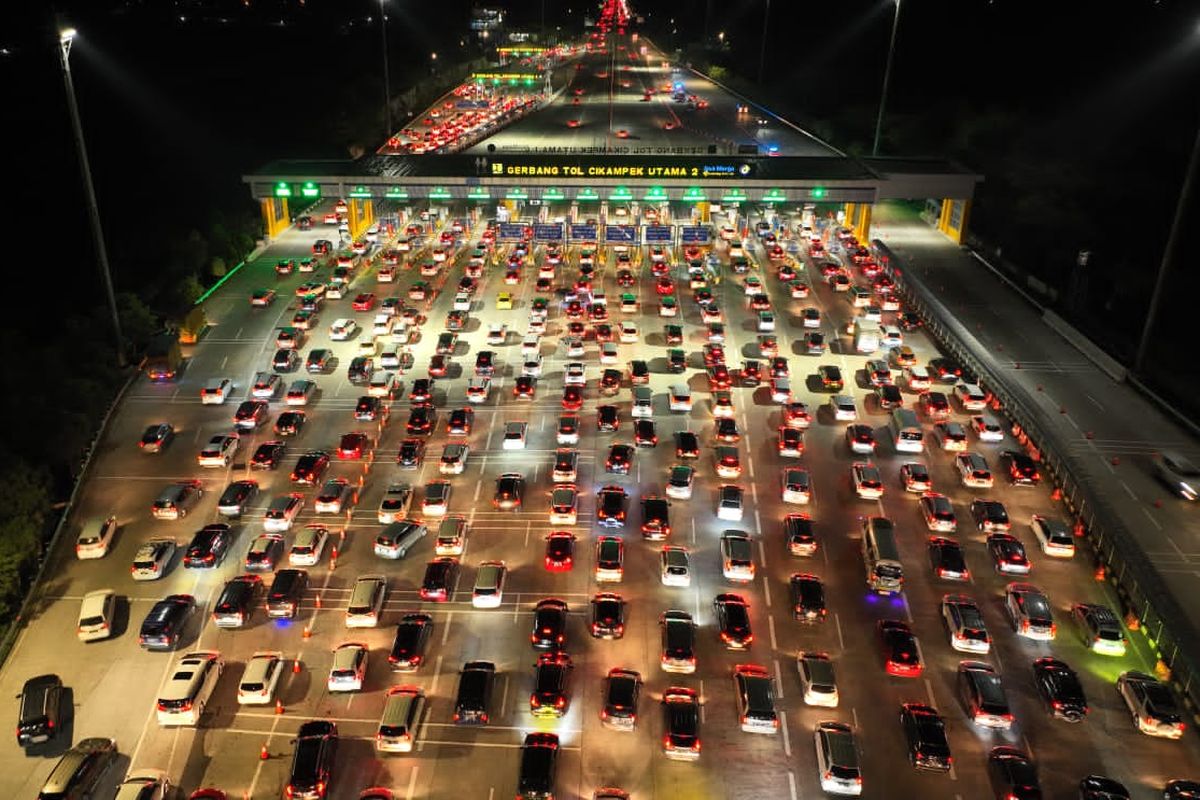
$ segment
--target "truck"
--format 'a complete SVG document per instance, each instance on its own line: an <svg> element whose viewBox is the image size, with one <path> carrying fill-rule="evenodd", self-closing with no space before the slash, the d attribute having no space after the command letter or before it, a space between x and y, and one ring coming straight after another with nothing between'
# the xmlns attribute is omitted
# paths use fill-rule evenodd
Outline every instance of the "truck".
<svg viewBox="0 0 1200 800"><path fill-rule="evenodd" d="M878 322L860 317L855 320L853 333L855 352L869 354L873 353L878 349L881 336L881 327Z"/></svg>
<svg viewBox="0 0 1200 800"><path fill-rule="evenodd" d="M178 377L182 361L182 354L177 335L169 333L163 333L156 336L147 346L146 353L142 366L150 380L156 382L173 381Z"/></svg>

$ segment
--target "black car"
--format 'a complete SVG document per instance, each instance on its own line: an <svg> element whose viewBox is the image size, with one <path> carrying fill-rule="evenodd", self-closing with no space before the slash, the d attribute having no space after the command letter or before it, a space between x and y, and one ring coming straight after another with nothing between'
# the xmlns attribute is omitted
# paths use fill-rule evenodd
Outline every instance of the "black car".
<svg viewBox="0 0 1200 800"><path fill-rule="evenodd" d="M347 377L350 383L355 384L365 384L370 380L373 369L373 362L371 358L364 356L355 356L350 363L347 372Z"/></svg>
<svg viewBox="0 0 1200 800"><path fill-rule="evenodd" d="M602 405L597 408L597 429L602 432L614 432L618 430L619 426L618 410L616 406L612 405Z"/></svg>
<svg viewBox="0 0 1200 800"><path fill-rule="evenodd" d="M806 352L809 355L823 355L826 351L827 347L824 334L817 331L809 331L804 336Z"/></svg>
<svg viewBox="0 0 1200 800"><path fill-rule="evenodd" d="M220 513L229 517L236 517L242 514L250 500L258 493L258 482L251 480L240 480L232 483L225 489L218 500L217 506Z"/></svg>
<svg viewBox="0 0 1200 800"><path fill-rule="evenodd" d="M953 761L945 731L945 724L935 708L919 703L904 703L900 713L900 722L905 734L910 763L918 769L947 772L951 769Z"/></svg>
<svg viewBox="0 0 1200 800"><path fill-rule="evenodd" d="M277 571L267 594L267 613L270 618L294 618L299 610L303 596L308 584L308 574L305 570L295 569L283 569Z"/></svg>
<svg viewBox="0 0 1200 800"><path fill-rule="evenodd" d="M686 354L684 350L672 348L667 351L667 369L669 373L676 374L683 373L686 369Z"/></svg>
<svg viewBox="0 0 1200 800"><path fill-rule="evenodd" d="M899 387L893 384L886 384L876 387L876 394L880 409L891 410L902 407L903 403L903 397Z"/></svg>
<svg viewBox="0 0 1200 800"><path fill-rule="evenodd" d="M573 665L568 654L561 651L539 654L535 669L535 685L530 697L530 710L535 717L563 717L568 711L570 700L569 690Z"/></svg>
<svg viewBox="0 0 1200 800"><path fill-rule="evenodd" d="M815 575L803 573L796 573L791 576L789 583L794 618L799 621L809 623L824 622L827 614L823 582Z"/></svg>
<svg viewBox="0 0 1200 800"><path fill-rule="evenodd" d="M252 457L250 463L251 469L266 469L273 470L277 468L284 457L286 450L286 445L281 441L276 440L265 442L259 445Z"/></svg>
<svg viewBox="0 0 1200 800"><path fill-rule="evenodd" d="M676 445L676 455L680 458L689 458L694 459L699 458L699 445L698 438L693 431L679 431L675 433Z"/></svg>
<svg viewBox="0 0 1200 800"><path fill-rule="evenodd" d="M187 620L194 607L194 599L191 595L180 594L169 596L155 603L142 623L139 635L139 644L146 649L171 649L178 643Z"/></svg>
<svg viewBox="0 0 1200 800"><path fill-rule="evenodd" d="M590 602L591 610L590 631L593 638L606 639L619 639L623 637L625 628L625 602L619 594L605 592L595 595Z"/></svg>
<svg viewBox="0 0 1200 800"><path fill-rule="evenodd" d="M478 352L475 363L475 375L481 377L493 377L495 370L495 353L492 351L485 350Z"/></svg>
<svg viewBox="0 0 1200 800"><path fill-rule="evenodd" d="M743 364L739 374L739 381L741 386L749 388L753 388L757 387L761 384L762 376L761 366L757 360L746 360Z"/></svg>
<svg viewBox="0 0 1200 800"><path fill-rule="evenodd" d="M606 460L606 472L616 474L628 475L631 470L634 452L633 448L629 445L623 444L615 444L610 447L609 455Z"/></svg>
<svg viewBox="0 0 1200 800"><path fill-rule="evenodd" d="M533 647L540 650L562 649L565 645L567 617L567 605L564 601L554 598L540 600L535 607L535 612L530 640Z"/></svg>
<svg viewBox="0 0 1200 800"><path fill-rule="evenodd" d="M986 532L1001 531L1006 531L1010 529L1010 521L1005 506L999 501L983 499L974 499L972 503L970 509L978 530Z"/></svg>
<svg viewBox="0 0 1200 800"><path fill-rule="evenodd" d="M396 463L403 469L419 469L424 459L425 453L425 442L415 438L405 438L401 443L397 456Z"/></svg>
<svg viewBox="0 0 1200 800"><path fill-rule="evenodd" d="M733 443L739 441L741 437L736 422L733 418L725 417L714 419L715 433L715 438L719 441L727 443Z"/></svg>
<svg viewBox="0 0 1200 800"><path fill-rule="evenodd" d="M1025 752L1010 746L996 746L990 751L988 759L988 772L997 800L1041 800L1042 794L1036 768L1032 760Z"/></svg>
<svg viewBox="0 0 1200 800"><path fill-rule="evenodd" d="M302 724L294 741L295 746L288 783L285 788L285 796L291 800L320 800L325 797L332 780L338 740L337 727L332 721L314 720Z"/></svg>
<svg viewBox="0 0 1200 800"><path fill-rule="evenodd" d="M727 649L738 650L747 649L753 640L749 616L748 605L743 597L737 594L721 593L714 600L714 608L720 637L723 644Z"/></svg>
<svg viewBox="0 0 1200 800"><path fill-rule="evenodd" d="M322 374L326 372L331 368L334 357L333 350L322 348L317 348L310 351L307 357L305 368L308 373L318 374Z"/></svg>
<svg viewBox="0 0 1200 800"><path fill-rule="evenodd" d="M302 430L307 417L304 411L285 411L280 413L276 420L274 427L274 431L277 435L284 436L291 436L298 435Z"/></svg>
<svg viewBox="0 0 1200 800"><path fill-rule="evenodd" d="M666 539L670 535L671 531L669 516L669 503L665 498L654 495L644 495L641 502L643 520L641 530L645 538L654 541Z"/></svg>
<svg viewBox="0 0 1200 800"><path fill-rule="evenodd" d="M1081 722L1088 713L1088 705L1082 685L1075 671L1064 662L1045 656L1034 661L1032 667L1036 686L1048 709L1054 717L1070 722Z"/></svg>
<svg viewBox="0 0 1200 800"><path fill-rule="evenodd" d="M932 569L937 577L948 580L965 581L969 579L969 573L960 544L955 540L945 537L930 537L928 546L929 556Z"/></svg>
<svg viewBox="0 0 1200 800"><path fill-rule="evenodd" d="M547 800L554 797L554 785L559 749L558 735L550 733L528 733L525 738L522 748L516 800Z"/></svg>
<svg viewBox="0 0 1200 800"><path fill-rule="evenodd" d="M241 402L235 412L234 417L235 426L241 430L253 430L266 421L269 414L269 404L266 400L258 399L251 399Z"/></svg>
<svg viewBox="0 0 1200 800"><path fill-rule="evenodd" d="M314 485L320 480L330 463L330 458L328 454L322 451L309 451L300 457L290 475L290 479L293 483L303 485Z"/></svg>
<svg viewBox="0 0 1200 800"><path fill-rule="evenodd" d="M60 716L64 692L61 677L51 674L30 677L25 683L19 698L19 708L16 734L19 747L25 747L55 739L62 727Z"/></svg>
<svg viewBox="0 0 1200 800"><path fill-rule="evenodd" d="M159 423L147 427L138 443L143 452L152 453L158 453L173 439L175 431L169 423Z"/></svg>
<svg viewBox="0 0 1200 800"><path fill-rule="evenodd" d="M1163 796L1164 800L1195 800L1200 797L1200 782L1184 779L1170 780L1164 787L1163 792Z"/></svg>
<svg viewBox="0 0 1200 800"><path fill-rule="evenodd" d="M409 395L409 399L412 406L417 407L432 405L433 397L433 392L437 382L432 378L421 378L414 380Z"/></svg>
<svg viewBox="0 0 1200 800"><path fill-rule="evenodd" d="M639 699L642 682L640 674L635 671L618 668L612 668L606 678L604 690L604 704L600 714L602 723L609 727L630 730L635 726Z"/></svg>
<svg viewBox="0 0 1200 800"><path fill-rule="evenodd" d="M418 406L411 409L405 428L407 435L432 435L436 419L436 411L430 406Z"/></svg>
<svg viewBox="0 0 1200 800"><path fill-rule="evenodd" d="M655 447L658 441L654 420L642 418L635 421L634 426L634 437L636 446L651 448ZM731 420L718 420L718 422L723 421L733 422Z"/></svg>
<svg viewBox="0 0 1200 800"><path fill-rule="evenodd" d="M843 390L844 386L844 380L838 366L834 365L819 365L817 373L823 389L834 392Z"/></svg>
<svg viewBox="0 0 1200 800"><path fill-rule="evenodd" d="M461 670L452 720L455 724L466 725L488 724L490 718L489 711L496 669L494 663L483 661L466 662Z"/></svg>
<svg viewBox="0 0 1200 800"><path fill-rule="evenodd" d="M460 408L452 411L449 416L447 423L447 432L456 435L468 435L473 425L474 417L474 410L470 408Z"/></svg>
<svg viewBox="0 0 1200 800"><path fill-rule="evenodd" d="M1037 485L1040 481L1040 474L1036 463L1029 455L1017 451L1007 450L1001 453L1001 459L1006 463L1009 480L1013 485L1030 486Z"/></svg>
<svg viewBox="0 0 1200 800"><path fill-rule="evenodd" d="M928 369L932 376L943 383L952 384L956 383L964 377L962 367L952 360L947 358L939 357L930 360L928 364Z"/></svg>
<svg viewBox="0 0 1200 800"><path fill-rule="evenodd" d="M637 385L648 383L650 376L649 368L646 361L638 359L630 361L630 379L632 384Z"/></svg>
<svg viewBox="0 0 1200 800"><path fill-rule="evenodd" d="M397 624L394 638L388 659L394 671L409 672L417 670L424 662L425 649L433 627L433 619L429 614L419 613L410 613L403 616L401 622Z"/></svg>
<svg viewBox="0 0 1200 800"><path fill-rule="evenodd" d="M278 372L290 372L299 366L299 354L293 349L278 349L273 356L272 361L272 368Z"/></svg>
<svg viewBox="0 0 1200 800"><path fill-rule="evenodd" d="M664 325L664 335L667 346L683 344L683 331L682 326L674 324Z"/></svg>
<svg viewBox="0 0 1200 800"><path fill-rule="evenodd" d="M226 583L213 608L212 617L215 626L233 628L240 627L248 621L255 607L263 585L262 577L255 575L238 575Z"/></svg>
<svg viewBox="0 0 1200 800"><path fill-rule="evenodd" d="M354 417L356 421L376 421L387 414L387 408L381 398L367 395L359 397L354 410Z"/></svg>
<svg viewBox="0 0 1200 800"><path fill-rule="evenodd" d="M898 323L903 331L912 331L918 329L922 323L919 315L914 312L904 312L898 316Z"/></svg>
<svg viewBox="0 0 1200 800"><path fill-rule="evenodd" d="M435 350L435 354L440 355L453 355L457 344L458 338L457 333L448 332L444 332L438 335Z"/></svg>
<svg viewBox="0 0 1200 800"><path fill-rule="evenodd" d="M604 527L614 527L619 528L625 526L627 494L623 488L616 486L606 486L598 493L597 516L598 524Z"/></svg>
<svg viewBox="0 0 1200 800"><path fill-rule="evenodd" d="M1131 795L1124 785L1113 779L1098 775L1089 775L1081 780L1079 784L1079 800L1130 800Z"/></svg>
<svg viewBox="0 0 1200 800"><path fill-rule="evenodd" d="M205 526L194 535L184 554L182 563L184 568L214 568L220 565L229 547L232 537L230 525L220 523Z"/></svg>

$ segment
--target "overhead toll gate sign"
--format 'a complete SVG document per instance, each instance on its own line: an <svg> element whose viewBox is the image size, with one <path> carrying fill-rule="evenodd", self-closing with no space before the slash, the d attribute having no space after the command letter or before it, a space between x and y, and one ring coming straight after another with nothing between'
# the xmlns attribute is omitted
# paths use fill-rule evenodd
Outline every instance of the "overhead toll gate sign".
<svg viewBox="0 0 1200 800"><path fill-rule="evenodd" d="M587 201L595 201L599 200L599 195L595 190L589 187L581 188L576 196L576 200Z"/></svg>
<svg viewBox="0 0 1200 800"><path fill-rule="evenodd" d="M569 238L574 241L596 241L598 237L598 226L591 224L573 224L569 226Z"/></svg>
<svg viewBox="0 0 1200 800"><path fill-rule="evenodd" d="M744 190L737 188L731 188L724 191L721 198L722 203L739 203L748 202L749 199L747 194Z"/></svg>
<svg viewBox="0 0 1200 800"><path fill-rule="evenodd" d="M348 197L359 199L368 199L372 197L371 191L365 186L358 185L353 187L348 193Z"/></svg>
<svg viewBox="0 0 1200 800"><path fill-rule="evenodd" d="M672 241L673 237L673 226L649 225L643 227L643 241L647 243L659 243Z"/></svg>
<svg viewBox="0 0 1200 800"><path fill-rule="evenodd" d="M605 242L617 244L635 244L637 241L637 227L629 225L605 225Z"/></svg>
<svg viewBox="0 0 1200 800"><path fill-rule="evenodd" d="M533 229L534 239L538 241L561 241L563 238L563 223L539 223L533 225Z"/></svg>
<svg viewBox="0 0 1200 800"><path fill-rule="evenodd" d="M527 226L523 224L513 223L499 223L497 227L497 238L506 241L519 241L525 238Z"/></svg>
<svg viewBox="0 0 1200 800"><path fill-rule="evenodd" d="M490 200L490 195L489 190L485 187L476 186L470 189L467 196L469 200L478 201L486 201Z"/></svg>
<svg viewBox="0 0 1200 800"><path fill-rule="evenodd" d="M541 199L545 201L560 201L565 200L565 195L562 189L550 187L543 190Z"/></svg>
<svg viewBox="0 0 1200 800"><path fill-rule="evenodd" d="M703 202L707 201L707 197L704 191L698 187L691 187L686 190L682 198L684 202Z"/></svg>
<svg viewBox="0 0 1200 800"><path fill-rule="evenodd" d="M451 193L444 187L434 187L429 191L428 198L432 200L447 200L451 199Z"/></svg>
<svg viewBox="0 0 1200 800"><path fill-rule="evenodd" d="M681 226L680 230L681 236L681 241L685 244L705 244L709 243L711 235L710 229L706 226Z"/></svg>
<svg viewBox="0 0 1200 800"><path fill-rule="evenodd" d="M489 173L492 177L579 178L595 177L600 178L647 179L659 178L735 180L754 177L758 165L748 160L726 160L691 158L682 164L678 158L640 158L635 161L611 157L584 158L564 156L561 160L554 158L540 159L535 163L520 159L506 158L491 161Z"/></svg>
<svg viewBox="0 0 1200 800"><path fill-rule="evenodd" d="M293 196L293 190L291 185L285 182L278 182L274 188L274 197L289 198Z"/></svg>
<svg viewBox="0 0 1200 800"><path fill-rule="evenodd" d="M669 200L668 195L664 188L659 186L651 186L646 191L643 197L643 200L649 202L663 202Z"/></svg>
<svg viewBox="0 0 1200 800"><path fill-rule="evenodd" d="M319 185L311 181L305 181L300 188L301 196L305 198L316 199L321 197L321 191Z"/></svg>
<svg viewBox="0 0 1200 800"><path fill-rule="evenodd" d="M399 187L389 187L385 192L385 198L392 200L408 200L408 193L406 189Z"/></svg>

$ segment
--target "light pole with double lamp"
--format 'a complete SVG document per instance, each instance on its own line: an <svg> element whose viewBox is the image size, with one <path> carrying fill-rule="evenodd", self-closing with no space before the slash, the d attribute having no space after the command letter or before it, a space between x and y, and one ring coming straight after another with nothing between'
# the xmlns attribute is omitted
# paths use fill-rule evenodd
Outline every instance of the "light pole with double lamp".
<svg viewBox="0 0 1200 800"><path fill-rule="evenodd" d="M59 33L60 56L67 98L84 186L93 241L112 319L118 367L124 368L126 364L119 314L117 308L106 247L93 182L87 150L82 130L80 117L75 95L69 60L71 46L77 33L74 28L64 28Z"/></svg>
<svg viewBox="0 0 1200 800"><path fill-rule="evenodd" d="M390 104L390 81L389 62L386 29L386 19L385 0L380 0L383 72L385 100L384 106L385 142L393 135L392 125L392 118Z"/></svg>
<svg viewBox="0 0 1200 800"><path fill-rule="evenodd" d="M891 32L885 68L872 150L873 157L878 155L886 103L890 82L897 33L901 7L901 0L892 0L895 4L895 10Z"/></svg>

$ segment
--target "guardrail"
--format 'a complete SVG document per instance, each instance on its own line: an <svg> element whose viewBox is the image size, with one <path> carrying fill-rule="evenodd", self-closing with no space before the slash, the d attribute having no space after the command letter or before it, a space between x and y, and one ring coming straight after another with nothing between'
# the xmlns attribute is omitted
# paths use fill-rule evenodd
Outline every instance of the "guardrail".
<svg viewBox="0 0 1200 800"><path fill-rule="evenodd" d="M1054 434L1050 418L1025 387L1010 379L994 355L918 280L910 279L899 258L880 240L871 243L880 263L894 279L909 308L921 316L929 333L994 397L1014 424L1014 431L1041 465L1043 474L1061 490L1063 502L1076 518L1093 550L1099 579L1101 570L1118 595L1129 628L1141 629L1161 663L1158 672L1178 691L1194 719L1200 721L1200 637L1178 601L1165 588L1162 580L1109 500L1088 483L1086 464L1071 455L1064 442Z"/></svg>

